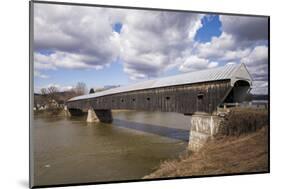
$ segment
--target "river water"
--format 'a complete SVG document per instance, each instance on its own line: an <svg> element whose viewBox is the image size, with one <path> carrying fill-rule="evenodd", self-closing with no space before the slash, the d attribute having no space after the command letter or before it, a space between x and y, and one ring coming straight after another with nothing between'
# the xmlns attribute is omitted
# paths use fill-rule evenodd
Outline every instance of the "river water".
<svg viewBox="0 0 281 189"><path fill-rule="evenodd" d="M34 157L35 185L47 185L111 181L140 179L144 176L154 171L159 166L160 162L177 157L186 150L188 140L190 124L190 117L175 113L131 111L119 111L113 113L114 120L112 124L96 123L86 123L86 117L73 118L59 117L51 117L35 116L33 123Z"/></svg>

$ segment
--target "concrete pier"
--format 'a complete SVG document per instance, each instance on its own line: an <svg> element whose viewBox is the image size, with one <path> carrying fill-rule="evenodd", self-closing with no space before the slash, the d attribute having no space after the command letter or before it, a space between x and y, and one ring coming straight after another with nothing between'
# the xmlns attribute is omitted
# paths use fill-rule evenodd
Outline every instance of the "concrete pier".
<svg viewBox="0 0 281 189"><path fill-rule="evenodd" d="M86 112L80 109L70 108L72 109L65 110L65 112L69 112L69 115L74 116L83 116L87 115L87 120L86 120L88 123L97 122L99 121L105 123L112 123L113 119L111 110L109 109L103 109L99 110L93 109L92 108L88 109L88 112Z"/></svg>
<svg viewBox="0 0 281 189"><path fill-rule="evenodd" d="M189 139L188 150L193 151L199 151L207 142L209 140L213 138L219 132L221 124L220 124L222 120L219 116L215 115L211 115L206 113L194 113L196 114L192 115L191 122L191 126Z"/></svg>
<svg viewBox="0 0 281 189"><path fill-rule="evenodd" d="M64 113L66 117L71 117L71 113L69 111L67 106L64 106Z"/></svg>
<svg viewBox="0 0 281 189"><path fill-rule="evenodd" d="M87 121L89 123L98 122L99 121L94 111L92 110L94 109L90 109L88 110Z"/></svg>
<svg viewBox="0 0 281 189"><path fill-rule="evenodd" d="M106 109L102 110L94 110L95 113L100 122L107 123L112 123L113 119L111 109Z"/></svg>

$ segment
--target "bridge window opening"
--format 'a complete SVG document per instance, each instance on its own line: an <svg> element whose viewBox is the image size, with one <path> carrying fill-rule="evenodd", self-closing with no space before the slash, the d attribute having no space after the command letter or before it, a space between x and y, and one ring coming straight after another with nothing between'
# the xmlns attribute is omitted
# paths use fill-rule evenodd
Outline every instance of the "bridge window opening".
<svg viewBox="0 0 281 189"><path fill-rule="evenodd" d="M133 98L132 101L135 101L135 98Z"/></svg>
<svg viewBox="0 0 281 189"><path fill-rule="evenodd" d="M199 94L198 92L197 98L200 100L202 100L204 96L204 95L201 91Z"/></svg>
<svg viewBox="0 0 281 189"><path fill-rule="evenodd" d="M166 96L166 100L170 100L170 99L169 95L167 98Z"/></svg>
<svg viewBox="0 0 281 189"><path fill-rule="evenodd" d="M147 100L148 101L151 99L148 97Z"/></svg>
<svg viewBox="0 0 281 189"><path fill-rule="evenodd" d="M121 102L124 102L124 99L121 99Z"/></svg>

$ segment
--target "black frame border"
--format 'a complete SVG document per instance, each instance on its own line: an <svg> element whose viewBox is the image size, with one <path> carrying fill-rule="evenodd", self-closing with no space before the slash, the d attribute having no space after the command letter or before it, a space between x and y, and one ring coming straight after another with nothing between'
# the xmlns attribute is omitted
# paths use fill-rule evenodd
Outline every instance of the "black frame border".
<svg viewBox="0 0 281 189"><path fill-rule="evenodd" d="M112 5L93 4L83 3L61 2L50 1L30 0L29 3L29 188L42 188L57 187L80 186L89 185L106 184L121 183L142 182L153 181L174 180L178 179L199 178L224 177L222 176L233 176L248 175L265 174L270 173L270 127L271 129L270 122L270 84L270 15L241 14L237 13L232 13L205 11L180 10L178 9L166 9L160 8L140 7L126 6ZM94 182L78 183L41 185L33 185L33 177L31 173L33 168L33 155L31 158L32 148L32 140L31 135L32 129L33 109L33 79L34 81L33 75L34 69L33 71L34 61L33 57L34 27L34 18L33 9L34 4L49 4L58 5L77 6L96 7L111 8L124 9L143 10L160 11L177 12L181 12L203 14L210 14L223 15L236 16L259 17L263 17L268 19L268 171L256 172L243 172L227 174L202 175L196 176L187 176L167 178L140 179L110 181Z"/></svg>

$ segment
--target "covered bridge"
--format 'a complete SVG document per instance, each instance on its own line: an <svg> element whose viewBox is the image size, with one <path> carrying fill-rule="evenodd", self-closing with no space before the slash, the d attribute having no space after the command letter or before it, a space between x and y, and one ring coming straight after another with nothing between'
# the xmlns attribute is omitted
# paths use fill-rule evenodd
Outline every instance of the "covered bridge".
<svg viewBox="0 0 281 189"><path fill-rule="evenodd" d="M101 122L112 122L111 109L127 109L152 111L175 112L191 115L197 112L202 112L211 113L216 111L217 107L224 103L241 102L248 93L252 83L252 79L245 65L243 64L230 64L220 67L172 76L145 81L126 86L111 89L100 92L75 97L67 101L67 106L71 114L90 109L94 109Z"/></svg>

